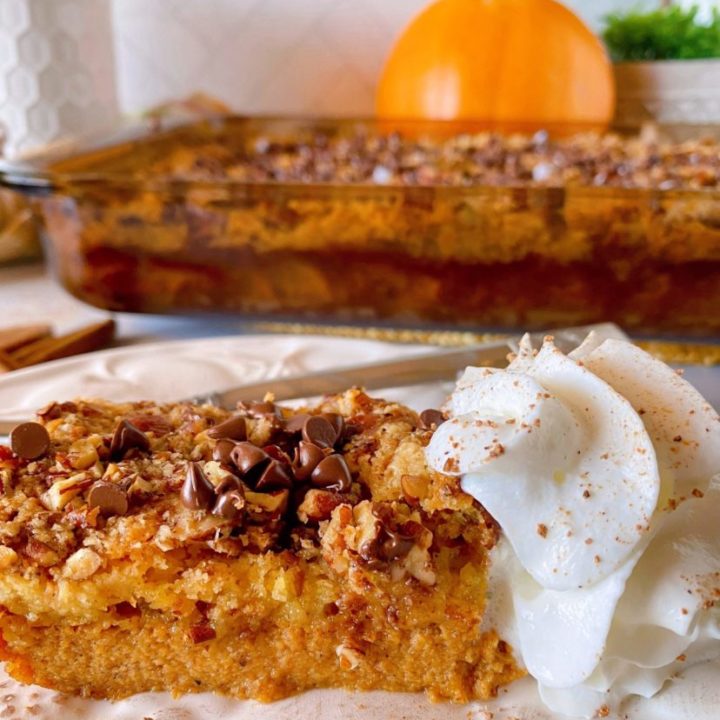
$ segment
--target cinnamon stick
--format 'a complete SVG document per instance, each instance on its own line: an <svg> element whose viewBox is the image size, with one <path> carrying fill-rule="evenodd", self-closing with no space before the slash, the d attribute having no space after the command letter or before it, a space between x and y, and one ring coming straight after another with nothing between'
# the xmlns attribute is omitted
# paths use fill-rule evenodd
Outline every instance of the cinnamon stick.
<svg viewBox="0 0 720 720"><path fill-rule="evenodd" d="M46 337L25 345L8 355L19 367L23 367L92 351L106 346L113 340L115 329L115 324L113 320L107 320L84 327L71 333L56 337Z"/></svg>
<svg viewBox="0 0 720 720"><path fill-rule="evenodd" d="M0 329L0 353L11 353L26 345L51 336L51 329L50 325L44 324L36 324L34 325L15 326L7 328Z"/></svg>
<svg viewBox="0 0 720 720"><path fill-rule="evenodd" d="M0 373L8 372L18 368L17 364L7 353L0 351Z"/></svg>

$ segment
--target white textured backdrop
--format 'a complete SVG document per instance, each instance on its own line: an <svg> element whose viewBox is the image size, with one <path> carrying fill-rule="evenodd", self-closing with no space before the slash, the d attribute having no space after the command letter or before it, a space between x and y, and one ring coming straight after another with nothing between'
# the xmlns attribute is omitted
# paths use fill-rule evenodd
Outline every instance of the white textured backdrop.
<svg viewBox="0 0 720 720"><path fill-rule="evenodd" d="M113 56L113 41L110 0L0 0L0 128L7 141L6 151L10 154L49 142L63 135L81 133L112 123L117 113Z"/></svg>
<svg viewBox="0 0 720 720"><path fill-rule="evenodd" d="M244 112L336 114L371 114L375 83L393 40L405 25L430 0L162 0L113 0L119 97L123 109L132 113L168 99L177 98L202 89ZM611 10L639 4L633 0L569 0L565 3L581 14L595 28L602 16Z"/></svg>

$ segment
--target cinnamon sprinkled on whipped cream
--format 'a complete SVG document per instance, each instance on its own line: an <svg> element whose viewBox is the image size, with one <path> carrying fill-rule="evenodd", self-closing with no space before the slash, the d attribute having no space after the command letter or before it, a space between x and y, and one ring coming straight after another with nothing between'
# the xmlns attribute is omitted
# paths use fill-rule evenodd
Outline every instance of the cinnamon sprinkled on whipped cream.
<svg viewBox="0 0 720 720"><path fill-rule="evenodd" d="M511 598L511 606L495 609L531 675L537 679L543 699L554 711L590 717L630 694L652 695L684 663L720 656L720 579L714 601L707 604L707 578L720 578L720 537L714 517L720 497L720 459L720 418L702 396L672 369L630 343L591 337L567 357L548 338L538 352L524 339L519 353L505 370L468 367L446 406L447 421L436 430L425 453L432 468L460 476L463 489L479 501L500 524L504 536L494 554L495 594Z"/></svg>

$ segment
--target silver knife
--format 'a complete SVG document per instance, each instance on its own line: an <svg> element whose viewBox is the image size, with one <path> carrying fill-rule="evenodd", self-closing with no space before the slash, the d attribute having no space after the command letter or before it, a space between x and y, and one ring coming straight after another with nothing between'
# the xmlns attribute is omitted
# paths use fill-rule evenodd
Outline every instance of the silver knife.
<svg viewBox="0 0 720 720"><path fill-rule="evenodd" d="M520 335L491 342L388 360L265 380L239 386L223 391L188 398L197 404L210 403L228 409L234 409L238 403L260 400L268 393L272 393L276 401L313 397L338 393L357 385L368 390L421 384L435 381L456 379L458 373L468 366L505 367L509 353L517 351ZM567 352L578 346L591 330L604 338L628 339L618 326L611 323L598 324L538 332L529 334L534 345L539 345L545 336L552 335L559 348Z"/></svg>

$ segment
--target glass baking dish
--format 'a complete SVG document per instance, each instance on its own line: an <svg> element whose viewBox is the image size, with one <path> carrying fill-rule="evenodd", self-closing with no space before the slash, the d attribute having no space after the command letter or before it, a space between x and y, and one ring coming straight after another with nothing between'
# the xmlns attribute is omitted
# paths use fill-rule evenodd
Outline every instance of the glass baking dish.
<svg viewBox="0 0 720 720"><path fill-rule="evenodd" d="M419 179L416 184L344 183L340 173L320 181L256 179L238 160L288 140L317 143L317 138L386 136L390 128L370 120L308 120L232 117L161 129L146 127L84 145L69 143L1 168L0 182L37 196L45 219L48 254L58 279L72 294L89 303L109 310L154 313L223 312L250 318L402 324L426 326L504 328L578 324L611 320L634 332L716 336L720 333L720 188L646 189L573 185L540 185L522 181L489 185L441 183ZM446 123L407 123L391 128L406 137L449 137L469 130Z"/></svg>

